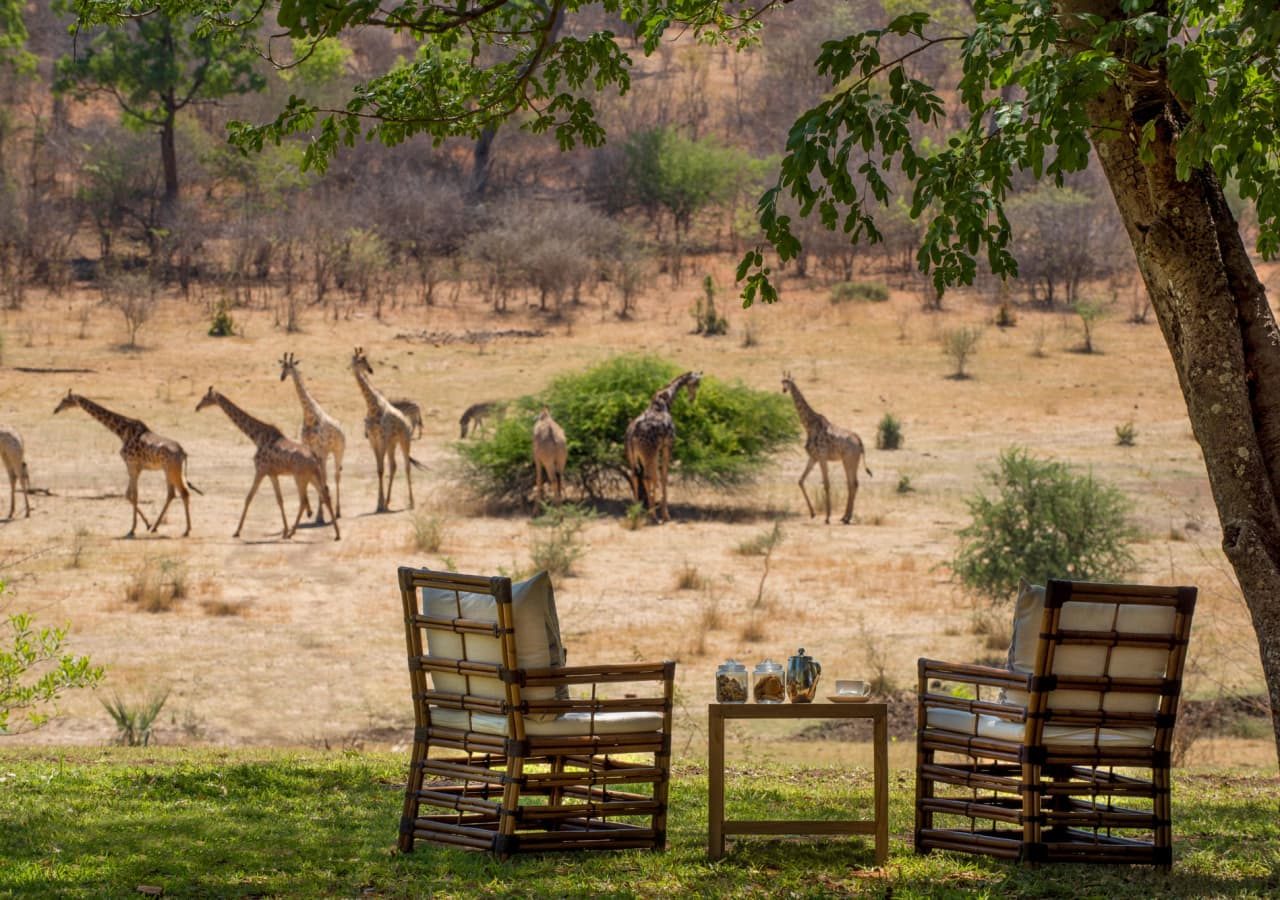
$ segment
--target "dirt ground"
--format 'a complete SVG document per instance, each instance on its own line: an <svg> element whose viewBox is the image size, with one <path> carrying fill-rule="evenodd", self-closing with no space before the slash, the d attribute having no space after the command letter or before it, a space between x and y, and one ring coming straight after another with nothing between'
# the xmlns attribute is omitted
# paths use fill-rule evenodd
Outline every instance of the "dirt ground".
<svg viewBox="0 0 1280 900"><path fill-rule="evenodd" d="M966 381L953 380L939 340L944 329L991 322L991 304L976 295L947 295L945 313L922 313L918 297L898 290L887 303L830 304L825 289L791 285L777 307L729 310L730 335L709 340L689 333L699 278L644 296L636 320L620 321L594 296L568 319L546 320L530 309L495 318L477 299L432 309L412 304L336 322L309 310L301 334L285 334L269 309L234 310L240 336L211 339L204 305L171 298L140 334L141 351L122 352L123 321L86 289L3 313L0 420L24 434L35 495L31 518L0 523L0 574L10 581L9 608L32 610L44 623L70 622L70 649L108 667L102 688L68 696L58 719L20 742L108 743L115 729L100 701L116 694L132 704L168 689L157 741L349 746L403 743L411 722L395 567L408 563L485 573L527 570L531 533L528 514L485 515L460 479L453 450L459 414L470 403L530 393L556 375L622 352L657 352L684 366L774 391L788 369L815 408L860 434L871 451L851 527L808 518L796 481L806 459L799 441L750 490L728 495L674 483L672 524L629 531L617 517L600 517L587 526L577 575L557 582L558 610L573 661L678 658L680 716L690 738L677 748L695 757L715 665L725 658L783 660L801 646L823 663L826 678L871 676L879 663L896 686L910 686L918 655L970 661L1003 655L1002 638L975 633L975 606L950 580L946 566L967 517L966 502L1002 449L1015 445L1086 468L1132 497L1141 537L1134 580L1197 584L1202 592L1190 652L1189 692L1201 697L1260 685L1256 643L1228 565L1197 445L1157 325L1129 325L1123 299L1096 328L1097 354L1072 352L1082 337L1075 316L1020 309L1014 328L986 327ZM300 421L298 401L276 360L294 351L311 391L347 432L340 543L329 529L303 528L292 541L279 539L279 511L267 486L255 498L241 539L231 538L252 474L252 446L219 410L194 411L208 385L293 435ZM51 415L68 388L138 419L185 446L194 484L192 536L181 540L181 508L174 506L159 534L123 540L130 521L118 438L78 409ZM362 432L363 402L347 365L353 345L365 347L384 394L417 398L426 412L426 433L413 449L430 471L413 473L417 510L409 512L402 479L395 484L391 513L376 515L373 458ZM184 574L188 594L166 612L141 612L126 600L126 586L147 565ZM1274 750L1264 738L1204 741L1197 761L1275 765ZM755 609L763 560L734 552L781 516L785 530ZM456 336L500 329L544 329L545 336L433 344L401 337L424 331ZM440 516L446 533L439 553L413 550L414 515ZM902 421L906 445L895 453L874 450L875 425L887 411ZM145 511L153 516L163 498L161 476L152 471L140 481ZM1115 427L1132 420L1137 445L1117 446ZM679 590L677 575L695 569L704 586ZM297 507L292 485L284 485L290 518Z"/></svg>

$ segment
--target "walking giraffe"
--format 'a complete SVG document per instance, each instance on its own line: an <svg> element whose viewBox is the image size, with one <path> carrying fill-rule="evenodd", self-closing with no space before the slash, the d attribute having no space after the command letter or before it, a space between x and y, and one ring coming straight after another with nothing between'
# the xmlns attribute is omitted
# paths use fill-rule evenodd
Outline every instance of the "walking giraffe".
<svg viewBox="0 0 1280 900"><path fill-rule="evenodd" d="M421 438L423 433L423 416L420 405L416 401L406 398L391 401L392 405L404 415L411 427L411 438L416 439Z"/></svg>
<svg viewBox="0 0 1280 900"><path fill-rule="evenodd" d="M291 375L303 410L303 420L299 433L300 442L314 453L320 461L323 480L327 484L327 457L332 454L334 461L335 487L333 494L334 515L341 517L340 486L345 448L345 436L336 420L326 413L306 389L298 366L299 362L292 353L286 353L281 360L281 381ZM323 510L317 502L315 525L323 525Z"/></svg>
<svg viewBox="0 0 1280 900"><path fill-rule="evenodd" d="M181 495L186 521L185 537L190 534L189 489L202 494L185 476L187 454L177 442L154 433L142 421L121 415L69 390L54 410L54 414L78 406L117 435L122 441L120 454L125 463L129 479L126 494L134 512L127 538L135 537L137 519L141 518L146 529L153 533L158 530L175 495ZM165 502L153 526L138 506L137 482L141 472L150 469L163 470L167 484L167 494Z"/></svg>
<svg viewBox="0 0 1280 900"><path fill-rule="evenodd" d="M336 540L340 540L340 532L325 480L321 462L313 452L301 444L285 437L278 427L255 418L237 406L211 386L196 407L196 412L217 404L238 428L256 445L254 458L255 472L253 483L246 498L240 519L233 537L239 537L250 504L263 478L270 478L281 513L283 525L283 538L288 539L295 533L306 507L306 492L309 485L315 484L320 498L319 505L328 505ZM299 495L299 510L292 527L288 523L278 479L281 474L294 477Z"/></svg>
<svg viewBox="0 0 1280 900"><path fill-rule="evenodd" d="M552 417L547 406L543 407L533 426L532 439L533 458L535 469L535 487L539 501L545 498L544 479L553 485L554 499L559 503L563 498L563 478L567 460L567 442L563 429Z"/></svg>
<svg viewBox="0 0 1280 900"><path fill-rule="evenodd" d="M378 481L378 497L377 512L386 512L389 507L391 489L396 469L395 453L398 447L403 455L410 510L414 507L411 473L411 466L424 467L410 456L412 425L401 412L373 387L368 377L373 371L361 347L357 347L353 352L351 367L366 403L365 434L369 440L375 456ZM385 495L383 489L383 469L387 471Z"/></svg>
<svg viewBox="0 0 1280 900"><path fill-rule="evenodd" d="M6 426L0 426L0 460L3 464L9 477L11 496L10 508L7 518L12 520L15 514L17 485L21 485L24 496L25 518L30 516L29 494L30 488L28 471L24 458L24 446L20 435L16 430Z"/></svg>
<svg viewBox="0 0 1280 900"><path fill-rule="evenodd" d="M866 466L863 443L857 434L834 425L824 416L816 412L806 401L789 373L783 373L782 390L790 393L807 435L805 447L809 460L798 482L812 518L816 513L805 488L805 480L816 463L821 467L826 507L826 524L830 522L831 505L828 462L838 460L842 462L847 478L847 499L845 512L841 519L842 523L849 524L852 519L854 503L858 488L858 466L860 461L869 477L872 471Z"/></svg>
<svg viewBox="0 0 1280 900"><path fill-rule="evenodd" d="M649 513L657 521L670 521L667 494L669 467L676 431L670 408L679 390L685 387L691 401L695 402L702 373L690 371L682 374L654 394L647 409L633 420L626 430L624 444L627 462L627 472L635 501L645 503ZM660 501L654 501L658 489L661 493ZM655 508L660 505L660 517Z"/></svg>

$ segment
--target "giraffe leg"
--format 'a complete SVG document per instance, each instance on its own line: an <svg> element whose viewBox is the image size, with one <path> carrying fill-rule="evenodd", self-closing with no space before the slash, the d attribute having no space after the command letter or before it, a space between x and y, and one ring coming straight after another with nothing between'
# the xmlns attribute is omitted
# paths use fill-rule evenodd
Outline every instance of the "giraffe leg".
<svg viewBox="0 0 1280 900"><path fill-rule="evenodd" d="M306 498L310 480L300 473L294 473L295 483L300 499L299 509L290 533L296 533L304 512L310 512L309 506L306 502ZM318 488L317 509L321 513L317 518L322 517L320 491Z"/></svg>
<svg viewBox="0 0 1280 900"><path fill-rule="evenodd" d="M380 513L387 511L387 503L383 495L384 457L379 450L377 453L376 463L378 482L378 503L376 511Z"/></svg>
<svg viewBox="0 0 1280 900"><path fill-rule="evenodd" d="M170 481L167 486L167 491L165 503L163 504L160 512L150 529L152 533L156 532L162 523L169 507L176 494L175 486Z"/></svg>
<svg viewBox="0 0 1280 900"><path fill-rule="evenodd" d="M403 468L408 491L409 503L409 510L415 507L412 484L412 469L410 453L410 443L406 440L402 446L402 451L404 459Z"/></svg>
<svg viewBox="0 0 1280 900"><path fill-rule="evenodd" d="M183 504L186 523L186 527L182 536L185 537L189 536L191 527L189 507L189 490L183 482L179 487L179 491Z"/></svg>
<svg viewBox="0 0 1280 900"><path fill-rule="evenodd" d="M16 507L16 493L17 475L11 470L8 471L11 491L11 502L9 512L7 518L13 520Z"/></svg>
<svg viewBox="0 0 1280 900"><path fill-rule="evenodd" d="M126 498L130 501L133 511L133 517L130 530L125 537L130 538L135 537L137 520L141 518L145 529L150 529L150 524L145 515L140 509L137 502L138 494L137 483L139 474L137 470L129 470L129 482L126 492Z"/></svg>
<svg viewBox="0 0 1280 900"><path fill-rule="evenodd" d="M25 517L30 517L30 512L29 495L30 491L29 476L28 470L25 461L20 464L21 468L20 481L23 489L24 497ZM14 515L11 509L10 518Z"/></svg>
<svg viewBox="0 0 1280 900"><path fill-rule="evenodd" d="M825 497L825 510L826 516L825 521L827 525L830 521L831 503L830 491L829 470L827 460L823 459L819 463L823 481L823 486Z"/></svg>
<svg viewBox="0 0 1280 900"><path fill-rule="evenodd" d="M253 483L247 495L239 522L236 530L233 534L233 537L239 537L242 529L249 506L265 474L256 470Z"/></svg>
<svg viewBox="0 0 1280 900"><path fill-rule="evenodd" d="M334 509L329 492L326 485L322 483L319 486L320 497L318 503L329 506L331 523L335 532L335 541L340 540L341 536L337 520L338 517Z"/></svg>
<svg viewBox="0 0 1280 900"><path fill-rule="evenodd" d="M668 479L671 449L669 445L665 444L659 449L659 464L658 475L661 486L661 505L663 520L669 522L670 516L668 501Z"/></svg>
<svg viewBox="0 0 1280 900"><path fill-rule="evenodd" d="M287 540L293 535L287 519L287 514L284 507L282 492L279 484L278 477L274 473L267 476L270 478L282 517L283 529L282 537Z"/></svg>
<svg viewBox="0 0 1280 900"><path fill-rule="evenodd" d="M811 518L815 517L816 513L805 487L805 481L816 463L814 458L810 457L798 483L803 495L810 513Z"/></svg>
<svg viewBox="0 0 1280 900"><path fill-rule="evenodd" d="M543 473L543 467L536 456L534 460L535 478L535 496L540 504L544 499Z"/></svg>
<svg viewBox="0 0 1280 900"><path fill-rule="evenodd" d="M387 511L390 511L390 502L394 478L397 468L394 445L388 450L387 457L388 464L387 469L387 483L385 501Z"/></svg>
<svg viewBox="0 0 1280 900"><path fill-rule="evenodd" d="M555 469L555 499L557 503L563 503L563 475L564 469L563 465L558 465Z"/></svg>
<svg viewBox="0 0 1280 900"><path fill-rule="evenodd" d="M342 451L334 450L334 471L335 483L334 502L335 518L341 516L340 488L341 479L343 455Z"/></svg>
<svg viewBox="0 0 1280 900"><path fill-rule="evenodd" d="M324 511L319 489L317 489L318 495L314 523L317 527L325 524L324 519ZM327 484L327 454L320 457L320 470L321 484ZM305 497L307 493L307 484L300 482L299 488L302 495Z"/></svg>
<svg viewBox="0 0 1280 900"><path fill-rule="evenodd" d="M845 513L841 520L845 524L850 524L853 517L853 511L854 503L858 489L858 480L857 469L858 459L854 458L845 458L844 463L847 481L847 500Z"/></svg>

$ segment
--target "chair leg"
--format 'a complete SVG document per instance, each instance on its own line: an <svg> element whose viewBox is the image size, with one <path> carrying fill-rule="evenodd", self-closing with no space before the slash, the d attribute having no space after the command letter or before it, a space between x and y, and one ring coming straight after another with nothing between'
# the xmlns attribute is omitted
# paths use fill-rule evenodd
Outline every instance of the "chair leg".
<svg viewBox="0 0 1280 900"><path fill-rule="evenodd" d="M1041 766L1037 764L1023 763L1021 780L1022 796L1022 843L1020 855L1021 861L1034 866L1038 861L1042 839L1040 816L1041 793L1040 789L1041 773Z"/></svg>
<svg viewBox="0 0 1280 900"><path fill-rule="evenodd" d="M515 850L515 828L520 809L520 788L523 777L524 758L520 756L507 758L507 768L508 782L504 785L502 806L494 850L496 857L500 860L507 860Z"/></svg>
<svg viewBox="0 0 1280 900"><path fill-rule="evenodd" d="M423 781L423 766L429 750L423 741L415 740L412 751L397 845L400 853L412 853L414 848L414 829L419 809L419 794Z"/></svg>
<svg viewBox="0 0 1280 900"><path fill-rule="evenodd" d="M918 737L917 746L917 762L915 816L914 849L917 854L924 855L931 853L931 848L922 847L922 832L933 827L933 813L924 809L924 801L934 797L934 783L924 775L924 767L933 763L934 751L924 749L921 745L922 741Z"/></svg>

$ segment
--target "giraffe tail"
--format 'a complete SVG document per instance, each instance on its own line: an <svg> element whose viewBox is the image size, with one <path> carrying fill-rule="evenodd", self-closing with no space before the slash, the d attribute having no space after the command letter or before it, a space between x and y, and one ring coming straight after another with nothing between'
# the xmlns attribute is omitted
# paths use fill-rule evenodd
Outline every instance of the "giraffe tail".
<svg viewBox="0 0 1280 900"><path fill-rule="evenodd" d="M422 471L429 471L429 467L411 456L409 458L410 463L416 468Z"/></svg>
<svg viewBox="0 0 1280 900"><path fill-rule="evenodd" d="M182 463L183 469L183 479L188 489L203 497L205 493L192 483L191 483L187 475L187 460L184 455Z"/></svg>

